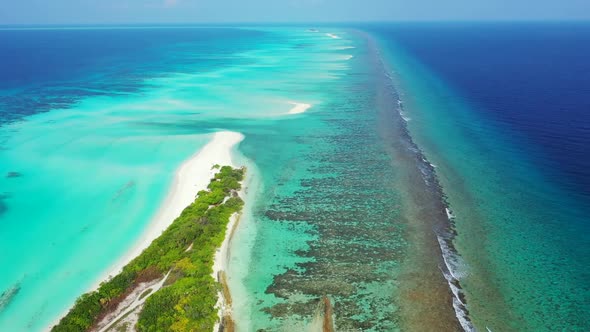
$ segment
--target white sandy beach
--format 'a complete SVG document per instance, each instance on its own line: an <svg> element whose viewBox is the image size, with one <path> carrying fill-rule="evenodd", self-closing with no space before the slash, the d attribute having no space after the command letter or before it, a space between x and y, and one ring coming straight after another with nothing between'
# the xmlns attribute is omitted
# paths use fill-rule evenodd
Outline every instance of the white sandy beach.
<svg viewBox="0 0 590 332"><path fill-rule="evenodd" d="M104 276L99 282L117 274L122 271L123 267L136 257L167 229L186 207L193 202L198 192L205 189L216 172L212 167L216 164L235 167L232 161L231 152L234 146L243 140L244 136L239 133L226 131L215 133L212 140L199 151L183 163L176 172L175 177L168 194L157 213L144 233L133 248L131 248L119 262L111 268L109 273Z"/></svg>
<svg viewBox="0 0 590 332"><path fill-rule="evenodd" d="M220 282L219 277L222 271L226 272L228 267L230 242L240 217L240 214L233 214L230 218L230 220L227 226L224 240L221 245L216 251L214 258L214 262L212 276L216 281ZM215 325L213 331L217 332L223 317L228 312L231 316L231 306L228 305L227 301L224 297L223 292L219 290L216 306L218 309L218 316L219 320ZM243 197L242 191L239 197Z"/></svg>
<svg viewBox="0 0 590 332"><path fill-rule="evenodd" d="M242 184L242 190L238 193L245 203L238 220L232 225L228 225L228 230L229 237L225 237L228 242L226 249L219 252L226 261L223 262L227 285L231 299L231 306L220 307L226 309L225 313L229 313L235 324L236 330L246 330L251 324L252 316L251 297L243 280L244 272L249 270L258 231L253 212L255 202L263 188L262 178L261 174L256 165L252 160L248 160L238 152L236 157L240 164L247 167L246 176Z"/></svg>
<svg viewBox="0 0 590 332"><path fill-rule="evenodd" d="M198 192L205 189L216 172L212 167L216 164L235 167L232 158L232 149L245 138L241 133L225 131L215 133L211 141L181 165L176 172L175 177L167 195L160 208L145 231L132 248L115 264L110 268L108 272L101 276L89 291L97 289L101 282L121 272L124 266L137 256L168 228L187 206L193 202ZM57 323L68 312L66 311L49 326L48 330ZM220 266L216 255L216 266Z"/></svg>
<svg viewBox="0 0 590 332"><path fill-rule="evenodd" d="M304 103L290 102L288 103L295 106L289 110L288 113L289 114L298 114L303 113L313 106L310 104Z"/></svg>
<svg viewBox="0 0 590 332"><path fill-rule="evenodd" d="M230 218L229 223L227 224L225 236L224 240L219 248L215 251L213 270L212 275L216 281L218 278L219 272L223 271L227 271L229 250L230 242L240 217L240 214L233 214ZM243 198L242 191L238 195Z"/></svg>

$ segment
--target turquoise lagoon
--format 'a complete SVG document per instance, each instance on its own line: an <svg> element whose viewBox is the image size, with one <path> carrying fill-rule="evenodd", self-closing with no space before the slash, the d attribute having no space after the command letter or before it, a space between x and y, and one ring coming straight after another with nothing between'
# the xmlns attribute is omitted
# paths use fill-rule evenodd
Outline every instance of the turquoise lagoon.
<svg viewBox="0 0 590 332"><path fill-rule="evenodd" d="M352 41L296 28L233 29L181 28L83 29L2 30L0 36L15 56L40 43L47 43L41 55L28 53L32 67L4 68L13 76L3 79L0 172L1 201L0 248L3 271L0 279L3 301L0 313L0 330L35 331L46 327L68 308L80 294L95 285L124 252L133 246L165 197L176 168L208 142L213 131L234 129L247 135L242 151L253 168L273 160L279 143L287 159L275 160L274 173L286 166L281 163L299 155L306 147L287 131L291 128L307 128L307 121L334 97L332 84L343 79L349 69ZM291 101L313 104L309 114L290 115ZM39 65L37 57L45 57L46 66L61 66L60 70ZM253 150L269 153L261 156L248 153Z"/></svg>

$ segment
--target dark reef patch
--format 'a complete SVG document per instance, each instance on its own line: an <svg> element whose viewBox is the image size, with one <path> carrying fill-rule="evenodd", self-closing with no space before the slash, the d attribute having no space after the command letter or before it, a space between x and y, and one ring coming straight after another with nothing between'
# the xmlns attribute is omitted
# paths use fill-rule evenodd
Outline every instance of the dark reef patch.
<svg viewBox="0 0 590 332"><path fill-rule="evenodd" d="M452 294L441 270L445 268L436 234L447 230L452 235L452 226L446 217L444 197L433 169L412 139L399 112L398 95L383 63L377 46L365 35L367 53L355 55L354 62L364 63L353 67L348 79L334 83L341 97L321 106L327 111L314 114L322 124L322 132L306 132L295 137L304 152L293 165L288 163L277 179L277 188L289 187L296 183L295 191L277 189L257 214L262 223L303 224L314 240L309 241L307 249L294 252L303 260L275 277L265 292L283 300L262 310L274 318L303 317L309 321L316 319L318 303L329 297L335 325L341 331L363 331L416 330L457 331L461 329L454 312ZM298 168L304 168L306 172L294 172Z"/></svg>
<svg viewBox="0 0 590 332"><path fill-rule="evenodd" d="M9 288L3 291L0 295L0 312L1 312L10 304L20 291L21 287L20 283L16 283Z"/></svg>
<svg viewBox="0 0 590 332"><path fill-rule="evenodd" d="M46 84L17 91L15 93L0 95L0 125L16 122L21 120L25 117L40 113L48 112L57 109L66 109L77 103L81 99L94 96L106 96L114 94L131 93L138 92L140 87L136 81L131 80L131 77L119 77L115 75L104 77L104 80L97 80L83 83L77 82L69 82L74 86L79 85L84 87L68 87L66 82L47 82Z"/></svg>
<svg viewBox="0 0 590 332"><path fill-rule="evenodd" d="M16 178L24 176L21 173L13 171L6 173L6 178Z"/></svg>
<svg viewBox="0 0 590 332"><path fill-rule="evenodd" d="M112 199L113 202L117 201L124 195L129 191L133 189L136 185L136 182L132 180L130 180L121 187L114 195Z"/></svg>
<svg viewBox="0 0 590 332"><path fill-rule="evenodd" d="M331 129L318 133L307 133L296 137L296 141L307 148L296 164L284 169L276 186L280 188L297 181L298 190L283 193L279 190L259 213L264 223L308 224L315 240L308 242L308 249L296 251L297 255L308 260L275 277L266 292L281 298L284 302L265 308L265 312L276 318L299 316L313 319L323 299L330 299L330 310L334 317L334 325L343 331L354 331L371 329L383 331L394 329L398 324L398 308L394 294L396 289L395 270L403 260L405 224L400 214L400 198L397 192L395 169L391 167L391 160L376 129L375 94L365 87L372 85L373 73L368 73L360 67L354 80L342 80L343 98L322 106L331 111L316 113L324 125ZM293 172L303 165L306 171L301 173Z"/></svg>
<svg viewBox="0 0 590 332"><path fill-rule="evenodd" d="M403 269L404 273L400 276L404 283L402 301L406 302L402 310L405 328L412 330L434 329L439 330L473 330L462 294L455 295L449 284L458 285L459 281L454 278L453 263L460 258L454 246L455 229L454 220L448 216L450 210L443 189L440 184L434 166L429 162L421 149L414 141L408 128L406 120L402 116L404 105L396 87L397 82L392 75L393 71L379 52L376 42L369 37L375 53L376 61L382 69L381 80L379 85L380 92L380 130L386 137L390 136L390 150L405 171L405 186L409 189L406 194L407 209L406 214L412 225L413 232L408 234L408 240L412 248Z"/></svg>
<svg viewBox="0 0 590 332"><path fill-rule="evenodd" d="M0 216L2 216L8 209L8 207L6 201L9 197L9 194L5 193L4 194L0 194Z"/></svg>

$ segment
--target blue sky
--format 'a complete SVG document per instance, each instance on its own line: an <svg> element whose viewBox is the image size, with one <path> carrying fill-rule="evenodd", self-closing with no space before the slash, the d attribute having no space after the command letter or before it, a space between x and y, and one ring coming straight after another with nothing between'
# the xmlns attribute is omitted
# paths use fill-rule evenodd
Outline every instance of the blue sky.
<svg viewBox="0 0 590 332"><path fill-rule="evenodd" d="M0 0L0 24L119 23L184 23L217 22L285 22L356 21L431 20L590 20L590 0Z"/></svg>

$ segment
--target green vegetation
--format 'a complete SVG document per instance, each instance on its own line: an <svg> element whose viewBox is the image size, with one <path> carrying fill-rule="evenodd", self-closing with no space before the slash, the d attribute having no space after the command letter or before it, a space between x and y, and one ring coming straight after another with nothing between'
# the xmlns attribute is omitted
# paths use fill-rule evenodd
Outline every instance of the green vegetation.
<svg viewBox="0 0 590 332"><path fill-rule="evenodd" d="M171 271L165 286L147 299L136 326L138 331L211 331L217 319L216 305L218 285L211 275L215 250L220 246L224 239L227 224L231 215L241 210L243 202L235 192L240 189L245 170L223 166L211 181L207 190L199 192L195 201L181 213L169 228L144 251L124 268L122 272L113 278L101 284L98 290L82 295L67 315L51 330L55 332L72 332L87 331L112 310L140 283L161 278L166 272ZM193 243L191 250L186 249Z"/></svg>

